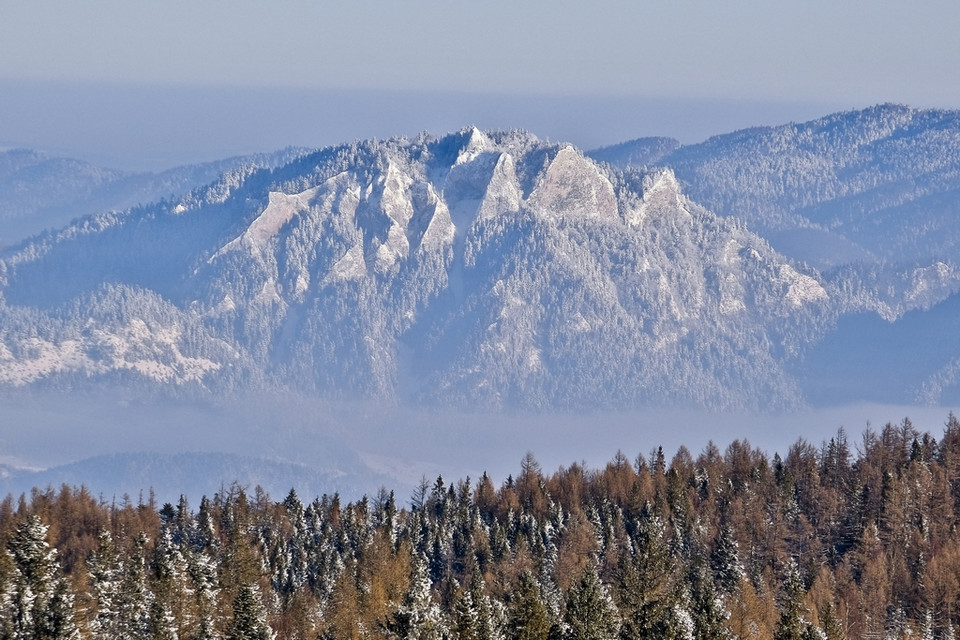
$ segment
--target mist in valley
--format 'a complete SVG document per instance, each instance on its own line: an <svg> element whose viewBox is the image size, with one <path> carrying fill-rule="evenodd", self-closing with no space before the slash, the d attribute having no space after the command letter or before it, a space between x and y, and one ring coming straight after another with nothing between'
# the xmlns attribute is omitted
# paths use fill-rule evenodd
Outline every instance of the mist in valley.
<svg viewBox="0 0 960 640"><path fill-rule="evenodd" d="M91 494L107 501L149 500L151 489L157 502L175 502L183 493L195 506L203 495L211 496L236 482L252 492L258 485L277 500L293 488L305 499L336 492L349 499L375 495L382 487L406 501L422 481L476 479L485 472L498 484L519 472L521 459L530 451L546 473L575 463L601 468L620 451L632 461L638 456L651 457L661 446L668 461L684 446L695 458L711 441L723 451L734 440L744 440L769 454L783 457L800 438L818 446L843 428L855 448L865 430L909 418L916 428L939 439L951 407L863 404L772 414L669 410L572 414L466 413L344 400L331 401L294 394L256 394L222 400L172 401L125 392L73 393L40 391L7 395L0 407L0 493L15 494L67 484L86 487Z"/></svg>

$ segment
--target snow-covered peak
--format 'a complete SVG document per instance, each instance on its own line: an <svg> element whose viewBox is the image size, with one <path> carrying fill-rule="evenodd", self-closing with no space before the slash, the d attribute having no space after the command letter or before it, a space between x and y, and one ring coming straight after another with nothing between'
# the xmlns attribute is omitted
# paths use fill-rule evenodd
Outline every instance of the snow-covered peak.
<svg viewBox="0 0 960 640"><path fill-rule="evenodd" d="M385 176L382 177L383 187L381 198L381 207L384 213L400 226L405 227L413 215L413 207L411 200L410 187L413 183L413 179L397 167L394 163L389 162Z"/></svg>
<svg viewBox="0 0 960 640"><path fill-rule="evenodd" d="M495 146L490 140L487 135L474 126L466 131L467 135L466 143L462 148L454 164L459 165L471 162L483 153L494 150Z"/></svg>
<svg viewBox="0 0 960 640"><path fill-rule="evenodd" d="M516 175L515 161L509 153L502 153L498 158L478 212L478 217L482 219L491 218L506 212L514 212L520 209L522 201L522 195Z"/></svg>
<svg viewBox="0 0 960 640"><path fill-rule="evenodd" d="M651 175L646 177L643 184L643 191L642 200L639 205L627 213L627 222L633 226L639 226L650 216L656 216L662 213L678 210L685 211L684 200L679 184L672 170L668 169L662 169Z"/></svg>
<svg viewBox="0 0 960 640"><path fill-rule="evenodd" d="M600 171L595 163L586 158L574 147L567 145L560 150L544 172L539 182L528 199L528 205L532 209L548 216L557 217L573 216L580 217L613 216L619 211L612 183Z"/></svg>

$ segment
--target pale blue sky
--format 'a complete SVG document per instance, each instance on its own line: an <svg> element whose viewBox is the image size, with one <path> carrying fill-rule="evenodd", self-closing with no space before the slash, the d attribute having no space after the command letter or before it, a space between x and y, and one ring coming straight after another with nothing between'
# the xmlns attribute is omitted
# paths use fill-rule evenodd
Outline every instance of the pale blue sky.
<svg viewBox="0 0 960 640"><path fill-rule="evenodd" d="M960 2L940 0L913 2L718 0L543 2L429 0L328 2L297 0L130 1L0 0L0 144L39 146L108 159L107 138L155 157L143 166L293 144L317 145L372 135L412 134L421 129L457 128L469 124L524 127L546 137L565 138L587 147L642 135L670 134L688 142L736 127L815 117L823 109L855 108L892 100L916 106L960 107ZM241 95L257 105L231 109ZM129 150L115 153L116 162L129 161ZM311 109L296 110L298 100Z"/></svg>

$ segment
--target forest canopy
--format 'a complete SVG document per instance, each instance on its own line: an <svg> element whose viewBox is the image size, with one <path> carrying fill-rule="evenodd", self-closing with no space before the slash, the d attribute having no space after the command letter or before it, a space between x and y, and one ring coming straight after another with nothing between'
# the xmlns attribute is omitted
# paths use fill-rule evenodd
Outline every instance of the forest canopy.
<svg viewBox="0 0 960 640"><path fill-rule="evenodd" d="M670 457L660 448L632 459L620 452L601 469L575 464L545 473L531 452L522 459L518 472L497 486L490 478L423 481L406 502L386 488L352 503L330 494L305 502L293 490L279 503L260 489L231 486L193 505L99 500L83 487L36 489L29 495L5 497L0 509L0 638L255 638L532 640L679 639L790 639L882 637L954 638L960 612L960 539L956 535L960 501L960 420L950 413L942 434L920 433L909 420L866 431L853 443L842 429L818 446L803 440L772 456L738 439L722 450L711 442L696 456L683 446Z"/></svg>

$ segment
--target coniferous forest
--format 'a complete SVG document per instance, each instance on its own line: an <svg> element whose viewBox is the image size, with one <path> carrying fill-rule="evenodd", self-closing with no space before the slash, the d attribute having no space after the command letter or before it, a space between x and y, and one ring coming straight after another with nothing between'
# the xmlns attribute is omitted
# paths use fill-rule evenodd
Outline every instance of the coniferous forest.
<svg viewBox="0 0 960 640"><path fill-rule="evenodd" d="M425 481L407 498L386 490L352 503L333 495L309 500L292 492L279 502L259 490L232 485L193 505L104 501L80 487L34 490L30 496L7 496L0 508L0 638L120 638L181 639L314 638L352 640L364 638L493 640L734 639L954 638L960 619L960 421L951 413L941 434L921 433L907 419L851 438L842 430L819 446L799 439L784 455L770 455L738 439L722 450L710 443L697 455L683 447L671 456L660 449L631 458L621 452L598 470L575 463L548 473L528 453L515 474L497 485L488 477Z"/></svg>

